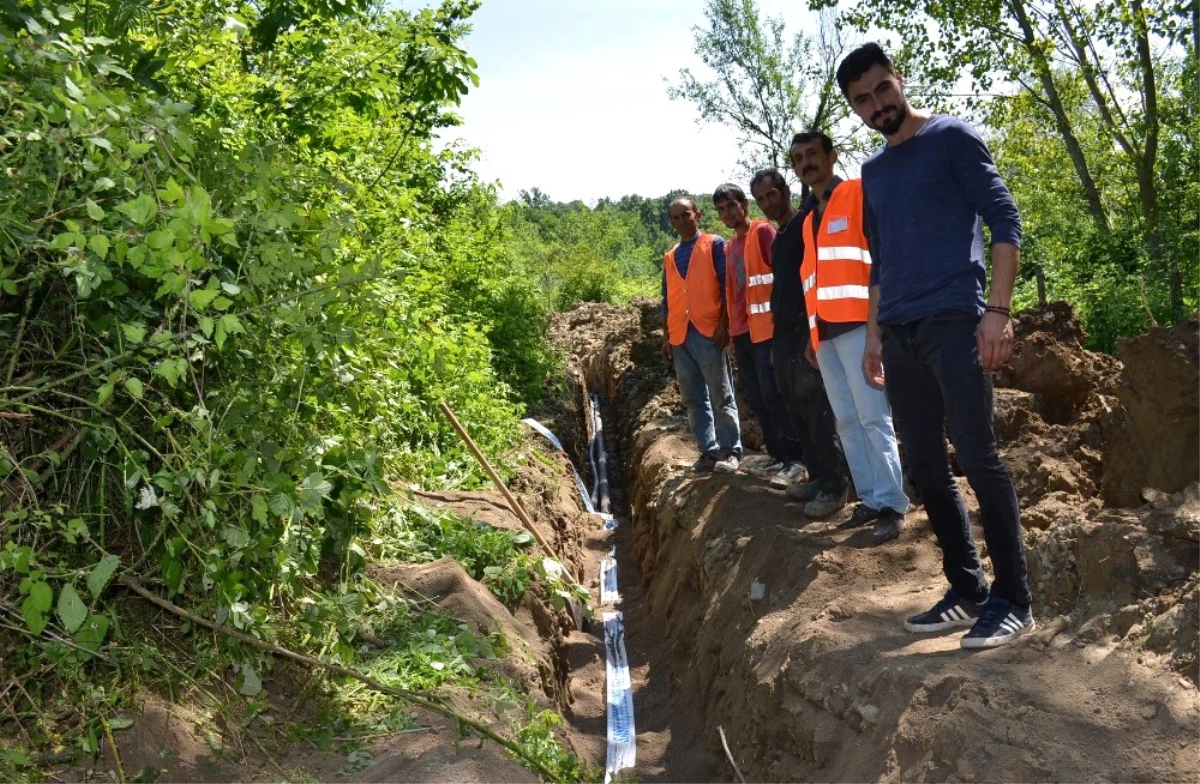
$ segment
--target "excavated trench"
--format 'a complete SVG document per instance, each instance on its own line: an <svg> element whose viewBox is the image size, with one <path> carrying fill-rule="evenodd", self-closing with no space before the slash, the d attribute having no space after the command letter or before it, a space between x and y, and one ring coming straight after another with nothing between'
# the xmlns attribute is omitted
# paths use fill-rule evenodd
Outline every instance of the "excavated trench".
<svg viewBox="0 0 1200 784"><path fill-rule="evenodd" d="M616 543L638 732L637 776L643 780L735 780L731 759L748 780L972 781L995 780L1192 781L1200 765L1200 697L1196 691L1200 493L1197 489L1197 325L1153 333L1121 346L1121 361L1083 350L1083 335L1068 309L1059 303L1021 317L1018 352L998 376L996 430L1024 509L1039 632L1007 648L970 654L959 650L956 635L917 637L902 631L902 617L931 605L943 592L940 555L921 509L915 510L901 539L875 548L866 532L835 532L833 522L810 521L782 492L749 475L690 477L684 472L695 453L671 373L658 354L662 324L652 303L622 308L585 304L559 317L552 331L574 362L569 388L546 415L576 466L587 467L586 392L601 395L617 531L583 534L583 551L599 555ZM603 761L603 646L577 631L566 639L576 750ZM730 754L723 752L719 727L728 739Z"/></svg>
<svg viewBox="0 0 1200 784"><path fill-rule="evenodd" d="M1198 322L1124 342L1117 359L1088 352L1069 308L1058 303L1021 316L1015 355L997 376L995 430L1021 499L1039 631L1007 648L967 654L954 636L913 636L902 631L902 617L930 606L943 592L939 552L919 508L900 539L875 548L867 531L837 532L834 521L810 521L781 491L750 475L690 477L685 470L696 456L672 374L659 355L662 322L655 302L623 308L585 304L555 318L553 338L571 358L568 378L537 415L561 440L565 453L546 449L531 432L511 486L553 554L599 599L599 564L615 550L620 601L596 611L621 611L636 734L636 763L616 779L646 781L988 781L1194 781L1200 765L1200 697L1196 689L1200 627L1200 454ZM418 730L383 734L351 770L344 751L279 741L267 725L249 730L218 726L196 709L149 697L118 742L126 770L157 769L160 780L194 780L529 781L537 780L495 744L462 743L455 726L426 711L415 711ZM509 607L447 557L429 564L371 567L376 582L430 602L465 625L506 641L502 655L483 661L537 709L554 708L567 717L564 736L579 758L605 765L608 705L606 629L596 623L579 630L539 584ZM279 725L317 726L324 692L315 676L282 668L263 681ZM568 459L592 485L590 394L598 394L615 529L585 510ZM524 529L499 495L479 491L414 492L414 501L515 531ZM526 712L451 690L442 696L509 735ZM221 737L238 749L249 731L276 752L218 753ZM747 447L760 447L754 422L743 419ZM100 769L115 769L106 750Z"/></svg>

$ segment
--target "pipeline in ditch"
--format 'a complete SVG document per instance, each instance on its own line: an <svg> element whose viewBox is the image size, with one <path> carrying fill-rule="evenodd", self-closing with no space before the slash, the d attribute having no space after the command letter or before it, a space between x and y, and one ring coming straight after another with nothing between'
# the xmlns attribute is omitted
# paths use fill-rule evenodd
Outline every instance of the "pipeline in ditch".
<svg viewBox="0 0 1200 784"><path fill-rule="evenodd" d="M636 764L636 737L632 685L625 641L624 613L617 609L620 599L617 577L616 545L599 562L599 596L605 656L606 688L606 744L605 783L610 782L620 771L634 768ZM613 514L608 474L608 457L604 439L604 429L599 395L593 394L587 396L585 409L588 413L591 435L588 451L588 459L593 481L591 492L587 491L576 469L575 480L587 511L601 519L605 530L614 531L619 524ZM560 440L545 426L533 419L525 419L525 423L548 440L560 451L564 451Z"/></svg>

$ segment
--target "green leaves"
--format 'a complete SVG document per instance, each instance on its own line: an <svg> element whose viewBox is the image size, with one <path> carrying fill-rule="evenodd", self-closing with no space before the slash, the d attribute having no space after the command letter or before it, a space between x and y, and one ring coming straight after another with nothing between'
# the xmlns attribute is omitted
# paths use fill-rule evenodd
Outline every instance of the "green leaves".
<svg viewBox="0 0 1200 784"><path fill-rule="evenodd" d="M138 195L135 199L123 202L115 207L116 211L125 215L136 224L144 225L157 210L157 206L153 197L145 193Z"/></svg>
<svg viewBox="0 0 1200 784"><path fill-rule="evenodd" d="M82 601L73 585L68 583L62 589L60 593L56 611L57 616L67 631L73 633L82 626L88 615L87 608Z"/></svg>
<svg viewBox="0 0 1200 784"><path fill-rule="evenodd" d="M189 295L189 301L192 307L201 311L207 308L220 293L220 290L193 290Z"/></svg>
<svg viewBox="0 0 1200 784"><path fill-rule="evenodd" d="M223 348L227 336L231 334L244 333L245 330L237 316L230 314L226 314L221 316L217 323L214 338L218 348Z"/></svg>
<svg viewBox="0 0 1200 784"><path fill-rule="evenodd" d="M22 614L28 628L34 635L41 634L47 624L46 615L51 611L53 596L53 591L47 583L41 580L31 581L27 579L22 583L28 589L28 594L22 603L21 608Z"/></svg>
<svg viewBox="0 0 1200 784"><path fill-rule="evenodd" d="M92 596L98 598L111 580L120 564L120 559L114 555L107 555L98 562L86 579L87 585Z"/></svg>
<svg viewBox="0 0 1200 784"><path fill-rule="evenodd" d="M141 400L144 395L144 387L142 382L135 377L130 377L125 380L125 385L128 392L134 399Z"/></svg>

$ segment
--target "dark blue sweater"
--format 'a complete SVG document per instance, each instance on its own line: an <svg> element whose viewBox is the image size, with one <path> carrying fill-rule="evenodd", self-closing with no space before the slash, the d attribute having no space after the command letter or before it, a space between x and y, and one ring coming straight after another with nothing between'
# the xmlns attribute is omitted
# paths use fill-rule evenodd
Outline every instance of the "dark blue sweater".
<svg viewBox="0 0 1200 784"><path fill-rule="evenodd" d="M990 227L992 243L1021 244L1020 214L982 138L968 123L953 117L934 114L913 137L895 146L884 147L865 161L861 167L866 206L866 220L873 260L870 283L879 285L878 321L882 324L904 324L948 310L983 314L986 279L982 223Z"/></svg>

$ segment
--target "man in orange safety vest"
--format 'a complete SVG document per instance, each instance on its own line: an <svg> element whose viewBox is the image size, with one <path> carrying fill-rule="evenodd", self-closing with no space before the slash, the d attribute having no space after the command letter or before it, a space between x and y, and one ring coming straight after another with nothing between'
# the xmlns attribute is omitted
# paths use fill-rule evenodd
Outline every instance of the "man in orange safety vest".
<svg viewBox="0 0 1200 784"><path fill-rule="evenodd" d="M872 258L864 228L862 183L860 179L842 180L833 173L838 154L829 136L817 130L795 135L791 149L794 171L810 189L803 228L805 248L800 274L804 291L810 336L806 357L820 372L836 419L837 429L860 503L840 528L854 528L874 521L873 539L880 543L899 537L910 502L905 491L897 441L886 391L869 383L861 367L866 336Z"/></svg>
<svg viewBox="0 0 1200 784"><path fill-rule="evenodd" d="M758 472L776 485L787 487L804 473L802 447L777 385L772 358L774 323L771 304L774 276L771 248L776 232L770 221L749 219L749 199L737 184L727 183L718 187L712 197L720 220L735 233L726 243L726 296L730 335L742 389L762 428L766 451L773 461Z"/></svg>
<svg viewBox="0 0 1200 784"><path fill-rule="evenodd" d="M690 197L683 196L673 200L669 207L670 220L681 241L665 254L662 284L664 320L663 356L674 365L682 399L701 456L691 468L695 473L719 472L736 473L742 451L739 423L728 352L729 338L725 293L726 262L724 241L721 237L700 232L701 212Z"/></svg>

